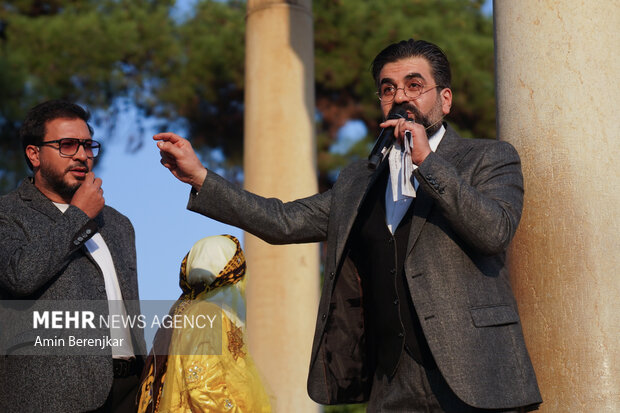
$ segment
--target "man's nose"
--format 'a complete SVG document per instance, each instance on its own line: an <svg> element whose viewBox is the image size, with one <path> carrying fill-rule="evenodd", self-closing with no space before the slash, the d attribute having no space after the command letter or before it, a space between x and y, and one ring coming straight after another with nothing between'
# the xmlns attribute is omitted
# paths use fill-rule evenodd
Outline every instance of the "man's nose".
<svg viewBox="0 0 620 413"><path fill-rule="evenodd" d="M408 96L405 94L404 89L405 88L397 88L395 92L394 98L394 102L399 103L401 103L406 102L410 100Z"/></svg>
<svg viewBox="0 0 620 413"><path fill-rule="evenodd" d="M84 145L80 144L78 146L77 152L74 154L73 159L86 161L88 158Z"/></svg>

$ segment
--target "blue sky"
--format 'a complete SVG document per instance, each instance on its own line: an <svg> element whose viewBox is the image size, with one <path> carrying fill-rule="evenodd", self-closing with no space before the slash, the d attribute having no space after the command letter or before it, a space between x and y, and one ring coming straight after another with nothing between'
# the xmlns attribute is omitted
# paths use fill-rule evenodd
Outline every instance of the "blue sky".
<svg viewBox="0 0 620 413"><path fill-rule="evenodd" d="M143 120L144 130L136 127L138 114L130 107L128 111L124 112L113 129L114 138L103 140L105 153L95 171L96 175L102 179L106 204L115 208L128 217L132 221L136 234L139 285L141 299L176 299L180 294L178 283L178 276L181 260L195 242L204 237L228 233L242 239L242 233L239 229L222 224L192 212L186 209L190 186L179 181L166 169L160 163L159 152L151 136L161 130L155 129L155 121ZM145 141L141 149L134 153L129 153L126 149L126 141L131 136ZM95 129L95 138L99 137L107 128ZM182 135L184 130L173 130Z"/></svg>

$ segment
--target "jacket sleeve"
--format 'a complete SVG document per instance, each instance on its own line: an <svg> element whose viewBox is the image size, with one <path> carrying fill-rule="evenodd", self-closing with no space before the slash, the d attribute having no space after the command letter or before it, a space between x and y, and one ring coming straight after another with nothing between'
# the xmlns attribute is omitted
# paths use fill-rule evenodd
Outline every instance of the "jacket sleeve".
<svg viewBox="0 0 620 413"><path fill-rule="evenodd" d="M483 151L472 164L473 170L467 174L471 179L466 180L455 167L436 153L431 153L415 172L415 176L425 192L431 196L454 231L474 249L485 254L496 254L506 250L515 233L521 216L523 204L523 181L519 156L514 148L509 143L493 141L486 145L470 149L468 156L475 156L474 151L479 149Z"/></svg>
<svg viewBox="0 0 620 413"><path fill-rule="evenodd" d="M326 240L328 220L331 200L331 190L326 192L290 202L284 202L275 198L265 198L236 187L209 169L206 178L199 192L192 191L188 205L188 209L229 225L236 226L272 244L280 244L314 242Z"/></svg>
<svg viewBox="0 0 620 413"><path fill-rule="evenodd" d="M82 247L83 243L94 235L98 229L98 225L77 207L70 206L59 220L46 228L35 228L31 222L19 216L0 212L0 286L11 295L24 297L32 294L59 274L69 262L73 253Z"/></svg>

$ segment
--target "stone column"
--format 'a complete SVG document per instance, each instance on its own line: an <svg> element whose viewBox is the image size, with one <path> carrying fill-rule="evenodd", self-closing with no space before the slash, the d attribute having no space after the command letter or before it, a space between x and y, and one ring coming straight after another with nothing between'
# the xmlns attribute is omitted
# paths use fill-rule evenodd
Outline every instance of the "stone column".
<svg viewBox="0 0 620 413"><path fill-rule="evenodd" d="M263 196L280 198L285 202L317 193L316 150L314 127L315 104L314 89L313 24L310 0L287 1L283 0L248 0L247 5L244 166L245 189ZM275 399L276 412L317 412L319 407L308 397L306 384L318 304L319 272L319 252L317 244L272 246L249 234L245 235L245 248L248 264L248 329L250 349Z"/></svg>
<svg viewBox="0 0 620 413"><path fill-rule="evenodd" d="M509 255L512 282L519 304L528 348L532 357L544 400L540 412L620 412L620 123L619 118L620 94L618 46L620 42L620 2L604 0L528 0L510 1L494 1L499 137L513 144L521 155L525 182L525 202L523 216Z"/></svg>

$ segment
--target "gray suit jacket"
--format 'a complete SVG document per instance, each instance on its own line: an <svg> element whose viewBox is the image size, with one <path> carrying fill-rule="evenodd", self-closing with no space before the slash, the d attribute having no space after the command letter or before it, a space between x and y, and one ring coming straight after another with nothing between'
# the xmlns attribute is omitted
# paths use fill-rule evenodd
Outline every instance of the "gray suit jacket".
<svg viewBox="0 0 620 413"><path fill-rule="evenodd" d="M107 205L93 221L77 207L70 206L64 214L26 178L16 190L0 198L0 297L4 300L107 300L103 276L98 266L86 251L83 243L98 231L105 240L113 259L124 300L138 300L135 246L133 227L127 218ZM0 357L0 412L17 411L75 412L95 409L103 404L111 388L113 377L111 356L35 356L14 355ZM145 345L143 335L134 337L134 347L137 354L144 354Z"/></svg>
<svg viewBox="0 0 620 413"><path fill-rule="evenodd" d="M523 184L519 157L513 147L503 141L462 139L448 126L436 153L431 153L414 173L420 184L411 225L405 269L409 290L430 348L440 370L453 391L467 404L481 408L507 408L539 403L541 399L533 369L524 342L520 322L505 263L505 252L517 228L523 204ZM268 199L237 189L210 171L199 193L190 195L188 208L220 221L237 226L273 244L327 241L325 276L315 333L308 382L308 392L315 401L326 404L362 402L368 399L373 373L367 359L362 301L363 293L357 269L348 254L347 241L365 195L379 173L367 167L367 161L359 161L344 169L330 191L284 204L278 199Z"/></svg>

